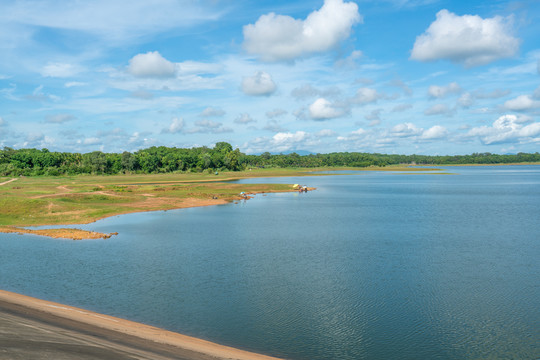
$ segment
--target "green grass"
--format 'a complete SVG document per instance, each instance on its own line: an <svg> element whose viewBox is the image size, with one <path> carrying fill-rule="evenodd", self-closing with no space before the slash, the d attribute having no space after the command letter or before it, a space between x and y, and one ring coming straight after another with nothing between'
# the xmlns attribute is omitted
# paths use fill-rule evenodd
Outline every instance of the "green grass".
<svg viewBox="0 0 540 360"><path fill-rule="evenodd" d="M10 183L0 186L0 226L5 225L25 226L55 224L73 224L88 223L107 216L132 212L172 209L201 204L196 201L207 201L217 198L222 201L232 201L240 199L239 192L255 193L292 191L292 183L301 181L292 179L290 184L245 184L231 183L231 180L258 177L289 177L314 176L313 171L335 170L420 171L429 170L426 168L386 167L377 168L261 169L255 169L239 172L222 172L218 175L203 173L96 176L87 175L58 177L45 176L35 177L21 177Z"/></svg>

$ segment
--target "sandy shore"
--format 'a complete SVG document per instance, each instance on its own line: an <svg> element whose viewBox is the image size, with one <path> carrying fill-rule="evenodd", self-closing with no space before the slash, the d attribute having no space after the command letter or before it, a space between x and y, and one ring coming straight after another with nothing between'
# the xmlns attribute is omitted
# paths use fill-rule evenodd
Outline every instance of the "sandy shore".
<svg viewBox="0 0 540 360"><path fill-rule="evenodd" d="M270 360L275 358L225 346L146 325L73 307L34 298L6 291L0 289L0 359L67 359L71 358L86 359L101 359L105 358L126 359L237 359Z"/></svg>

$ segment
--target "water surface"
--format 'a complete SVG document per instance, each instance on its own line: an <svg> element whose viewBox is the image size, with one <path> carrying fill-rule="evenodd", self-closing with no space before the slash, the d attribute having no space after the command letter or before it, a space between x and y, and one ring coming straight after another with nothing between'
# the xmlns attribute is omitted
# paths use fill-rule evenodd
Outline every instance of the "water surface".
<svg viewBox="0 0 540 360"><path fill-rule="evenodd" d="M379 172L361 172L352 175L297 178L253 179L244 182L300 183L319 188L313 192L258 195L254 200L219 206L117 216L80 227L105 232L119 231L119 235L107 240L75 241L50 239L27 235L0 234L0 288L154 325L233 346L292 359L389 359L540 358L540 267L538 263L540 252L540 166L498 166L494 167L452 167L445 170L457 175L438 175Z"/></svg>

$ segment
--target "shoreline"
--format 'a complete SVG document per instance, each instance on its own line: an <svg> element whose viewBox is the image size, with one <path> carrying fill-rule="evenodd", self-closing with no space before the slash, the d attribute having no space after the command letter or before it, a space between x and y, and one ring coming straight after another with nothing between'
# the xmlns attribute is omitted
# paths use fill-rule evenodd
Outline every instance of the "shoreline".
<svg viewBox="0 0 540 360"><path fill-rule="evenodd" d="M274 360L278 358L251 352L184 335L159 328L70 306L39 299L16 293L0 290L0 318L4 317L17 326L18 331L11 331L13 327L9 328L6 321L0 321L0 331L8 330L10 335L15 337L19 336L25 343L24 347L13 345L13 352L22 351L31 352L53 342L58 344L54 351L61 355L68 351L75 356L85 349L123 353L140 352L151 354L141 358L152 358L157 354L162 358L203 359ZM44 333L54 337L54 340L39 340ZM33 337L28 339L25 334L31 329ZM36 329L41 330L40 335L35 337ZM82 339L85 341L75 344L71 343ZM0 358L6 353L0 350ZM1 329L4 325L9 329ZM13 344L19 343L13 339Z"/></svg>
<svg viewBox="0 0 540 360"><path fill-rule="evenodd" d="M189 198L183 199L182 203L176 205L170 208L171 203L166 203L162 208L150 209L125 209L122 211L111 213L105 216L91 219L73 224L67 223L61 225L76 225L89 224L110 217L135 213L176 210L181 209L208 206L222 205L242 200L247 200L252 199L254 195L270 193L276 193L297 192L296 188L288 190L251 192L245 193L245 196L235 196L229 199L205 199ZM108 239L118 234L117 232L107 233L103 233L75 228L70 228L32 229L25 228L24 225L0 225L0 233L13 233L21 235L27 234L50 237L58 239L77 240ZM317 188L308 187L308 191L313 191ZM52 224L43 224L41 225L31 225L34 226L47 226Z"/></svg>

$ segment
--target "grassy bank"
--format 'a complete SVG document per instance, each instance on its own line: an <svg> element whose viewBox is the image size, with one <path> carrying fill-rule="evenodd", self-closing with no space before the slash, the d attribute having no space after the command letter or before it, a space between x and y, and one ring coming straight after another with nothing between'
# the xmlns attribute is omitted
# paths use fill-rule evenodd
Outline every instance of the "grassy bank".
<svg viewBox="0 0 540 360"><path fill-rule="evenodd" d="M100 176L24 177L0 179L3 184L0 188L0 232L33 232L19 228L29 226L78 224L89 223L105 217L135 212L176 209L181 208L221 204L241 199L240 193L253 194L260 193L293 191L292 184L237 184L230 181L246 178L263 177L300 176L313 175L311 171L327 169L273 169L255 169L239 172L224 172L217 175L213 173L198 173ZM98 235L89 232L61 231L57 230L33 231L34 234L77 239L84 238L94 238ZM427 168L385 167L387 168L368 168L369 170L414 171L423 171ZM100 237L107 237L111 234L99 234Z"/></svg>

